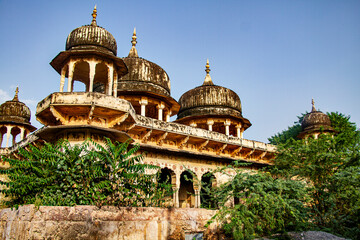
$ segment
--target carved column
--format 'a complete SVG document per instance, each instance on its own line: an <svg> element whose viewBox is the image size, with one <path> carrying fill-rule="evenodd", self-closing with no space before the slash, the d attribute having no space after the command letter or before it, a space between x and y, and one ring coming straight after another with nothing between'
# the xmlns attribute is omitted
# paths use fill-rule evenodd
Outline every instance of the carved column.
<svg viewBox="0 0 360 240"><path fill-rule="evenodd" d="M166 122L170 122L170 119L172 112L171 110L168 110L166 116Z"/></svg>
<svg viewBox="0 0 360 240"><path fill-rule="evenodd" d="M208 130L211 131L213 130L212 127L214 123L214 120L213 119L209 119L208 121L207 119Z"/></svg>
<svg viewBox="0 0 360 240"><path fill-rule="evenodd" d="M61 69L61 73L60 86L60 92L63 92L64 90L65 79L67 67L66 65Z"/></svg>
<svg viewBox="0 0 360 240"><path fill-rule="evenodd" d="M73 75L74 71L75 61L71 60L70 60L68 68L68 85L67 90L68 92L72 92L73 88Z"/></svg>
<svg viewBox="0 0 360 240"><path fill-rule="evenodd" d="M158 113L158 120L161 120L162 122L163 118L163 110L165 107L164 103L162 101L161 103L157 105Z"/></svg>
<svg viewBox="0 0 360 240"><path fill-rule="evenodd" d="M118 80L118 74L116 70L114 72L114 83L113 96L116 97L117 97Z"/></svg>
<svg viewBox="0 0 360 240"><path fill-rule="evenodd" d="M21 130L20 135L20 141L24 139L25 137L25 130L22 126L20 129Z"/></svg>
<svg viewBox="0 0 360 240"><path fill-rule="evenodd" d="M114 69L112 65L109 65L108 68L108 90L107 94L110 95L112 95L113 87L114 76L113 75Z"/></svg>
<svg viewBox="0 0 360 240"><path fill-rule="evenodd" d="M240 134L240 138L244 138L243 137L244 128L241 128Z"/></svg>
<svg viewBox="0 0 360 240"><path fill-rule="evenodd" d="M141 115L144 116L145 116L146 112L146 105L148 105L148 99L144 97L139 101L139 102L141 106Z"/></svg>
<svg viewBox="0 0 360 240"><path fill-rule="evenodd" d="M93 92L94 79L95 75L96 68L97 62L93 61L89 61L88 64L89 62L89 92Z"/></svg>
<svg viewBox="0 0 360 240"><path fill-rule="evenodd" d="M6 132L7 138L6 147L9 147L9 142L11 131L13 127L11 126L7 126L7 134Z"/></svg>
<svg viewBox="0 0 360 240"><path fill-rule="evenodd" d="M0 133L0 149L2 147L3 135L4 134Z"/></svg>
<svg viewBox="0 0 360 240"><path fill-rule="evenodd" d="M179 208L179 197L180 181L180 175L181 177L180 173L176 172L176 190L174 194L175 195L174 198L174 203L176 204L174 204L176 208Z"/></svg>
<svg viewBox="0 0 360 240"><path fill-rule="evenodd" d="M225 123L224 121L225 129L225 133L228 137L230 134L230 129L231 121L228 119L226 119Z"/></svg>
<svg viewBox="0 0 360 240"><path fill-rule="evenodd" d="M241 133L241 129L242 125L241 124L237 124L239 125L236 125L237 135L238 138L242 138Z"/></svg>

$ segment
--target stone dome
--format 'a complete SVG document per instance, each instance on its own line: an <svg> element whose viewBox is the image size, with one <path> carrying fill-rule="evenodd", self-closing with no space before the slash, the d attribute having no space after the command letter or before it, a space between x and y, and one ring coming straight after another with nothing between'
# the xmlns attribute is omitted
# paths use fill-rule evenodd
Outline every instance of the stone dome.
<svg viewBox="0 0 360 240"><path fill-rule="evenodd" d="M86 25L75 29L68 35L66 42L66 50L71 50L94 49L110 53L116 56L117 52L117 44L115 39L112 34L105 29L99 26L97 26L96 19L97 12L95 7L94 11L92 15L93 17L92 23L90 25Z"/></svg>
<svg viewBox="0 0 360 240"><path fill-rule="evenodd" d="M145 92L152 93L156 95L165 96L170 96L170 80L168 75L165 70L158 65L152 62L145 59L139 57L136 48L136 30L134 29L132 40L132 47L130 51L128 56L123 59L125 63L128 68L128 73L119 79L118 84L118 90L128 92Z"/></svg>
<svg viewBox="0 0 360 240"><path fill-rule="evenodd" d="M13 100L7 101L1 105L0 106L0 121L3 122L13 122L25 124L30 124L30 120L31 114L29 107L28 107L23 103L19 101L18 96L18 88L14 97Z"/></svg>
<svg viewBox="0 0 360 240"><path fill-rule="evenodd" d="M178 115L178 119L191 116L206 115L228 115L236 117L242 117L242 113L241 102L239 96L233 91L227 88L221 86L213 85L203 85L188 91L181 96L179 100L180 108Z"/></svg>
<svg viewBox="0 0 360 240"><path fill-rule="evenodd" d="M322 128L323 126L324 130L331 128L331 122L329 116L320 111L317 111L315 108L313 100L312 102L313 106L312 107L312 111L304 116L303 120L301 124L303 131L305 131L314 129L320 129L321 126Z"/></svg>
<svg viewBox="0 0 360 240"><path fill-rule="evenodd" d="M230 116L243 119L242 115L242 111L241 102L239 96L233 91L227 88L220 86L214 85L209 74L210 70L209 66L209 62L207 60L206 69L206 76L203 85L197 87L188 91L181 96L179 100L180 108L177 119L180 119L188 117L201 116Z"/></svg>

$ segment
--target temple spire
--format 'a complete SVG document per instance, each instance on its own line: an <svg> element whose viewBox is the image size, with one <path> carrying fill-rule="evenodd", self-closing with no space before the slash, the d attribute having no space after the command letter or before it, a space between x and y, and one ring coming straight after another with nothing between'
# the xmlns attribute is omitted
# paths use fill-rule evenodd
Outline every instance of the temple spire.
<svg viewBox="0 0 360 240"><path fill-rule="evenodd" d="M97 16L97 11L96 4L93 10L92 16L93 18L91 24L91 26L97 26L96 18Z"/></svg>
<svg viewBox="0 0 360 240"><path fill-rule="evenodd" d="M312 99L312 112L316 112L315 103L314 104L314 99Z"/></svg>
<svg viewBox="0 0 360 240"><path fill-rule="evenodd" d="M209 61L207 58L206 68L205 70L206 74L205 79L203 85L214 85L212 81L211 77L209 73L211 71L210 68Z"/></svg>
<svg viewBox="0 0 360 240"><path fill-rule="evenodd" d="M136 50L137 39L136 32L136 28L134 28L132 39L131 44L132 42L132 48L130 50L128 57L138 57L137 48Z"/></svg>
<svg viewBox="0 0 360 240"><path fill-rule="evenodd" d="M12 101L19 101L18 97L19 89L20 88L16 87L15 94L15 95Z"/></svg>

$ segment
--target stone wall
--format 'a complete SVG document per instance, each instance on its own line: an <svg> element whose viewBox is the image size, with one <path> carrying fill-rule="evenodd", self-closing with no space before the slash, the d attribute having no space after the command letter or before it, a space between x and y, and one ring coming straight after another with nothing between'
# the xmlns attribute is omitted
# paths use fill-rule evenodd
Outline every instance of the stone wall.
<svg viewBox="0 0 360 240"><path fill-rule="evenodd" d="M130 240L145 239L150 240L183 239L188 238L195 233L204 232L206 222L215 214L215 210L210 210L190 208L185 209L173 208L135 208L131 207L127 208L107 207L98 208L94 206L86 206L64 207L60 206L54 207L45 206L37 207L33 205L26 205L18 208L17 210L8 208L0 210L0 233L1 239L115 239ZM215 231L215 227L211 228Z"/></svg>

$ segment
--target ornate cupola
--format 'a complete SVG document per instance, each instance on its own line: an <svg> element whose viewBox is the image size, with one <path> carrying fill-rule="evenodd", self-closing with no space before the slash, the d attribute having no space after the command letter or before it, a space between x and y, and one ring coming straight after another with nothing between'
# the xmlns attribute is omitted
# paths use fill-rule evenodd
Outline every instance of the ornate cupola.
<svg viewBox="0 0 360 240"><path fill-rule="evenodd" d="M214 85L214 84L209 73L210 71L209 61L207 60L205 72L206 72L205 80L202 85L188 91L179 98L180 107L176 122L192 126L222 133L228 135L232 135L241 138L243 137L243 131L252 125L247 118L242 117L242 110L240 98L235 92L225 87Z"/></svg>
<svg viewBox="0 0 360 240"><path fill-rule="evenodd" d="M136 47L137 41L136 30L134 29L131 43L133 43L128 56L123 59L128 68L128 73L125 75L119 78L118 85L118 95L120 98L128 100L133 106L138 114L156 119L169 121L171 116L176 115L179 109L179 105L176 100L171 97L170 92L170 80L168 75L163 68L152 62L138 56L138 53Z"/></svg>
<svg viewBox="0 0 360 240"><path fill-rule="evenodd" d="M301 123L302 131L299 135L298 137L301 138L305 138L310 135L314 136L316 139L320 133L329 133L334 132L333 128L331 126L331 122L329 116L320 111L316 110L314 101L312 98L312 108L311 112L306 114L303 119Z"/></svg>
<svg viewBox="0 0 360 240"><path fill-rule="evenodd" d="M61 138L67 139L74 142L79 141L83 141L88 138L97 139L101 139L105 136L120 141L129 138L126 134L115 129L115 125L119 124L127 118L129 113L130 104L122 99L117 98L117 79L127 73L128 71L124 61L116 56L117 48L115 38L106 30L96 24L97 10L95 5L92 15L92 20L91 24L77 28L70 33L66 41L66 50L60 53L54 58L50 64L61 76L60 81L60 92L53 93L37 104L36 118L46 127L37 132L38 136L49 141L55 141ZM85 84L86 89L82 92L73 92L74 81L79 81ZM94 91L94 87L98 85L103 87L104 91L100 93ZM64 89L65 81L67 77L67 93Z"/></svg>
<svg viewBox="0 0 360 240"><path fill-rule="evenodd" d="M10 143L9 140L12 135L12 145L15 145L17 135L20 134L20 139L18 140L23 140L28 134L37 129L31 125L30 120L31 113L29 108L23 103L19 101L18 96L19 91L17 86L15 93L15 95L13 99L4 103L0 106L0 146L9 147ZM6 134L6 144L3 144L3 139Z"/></svg>
<svg viewBox="0 0 360 240"><path fill-rule="evenodd" d="M97 18L97 10L95 5L92 15L93 19L90 25L86 25L75 29L68 35L66 42L66 47L65 51L61 52L54 58L50 64L61 76L60 85L60 92L64 91L65 80L67 77L67 92L72 92L73 90L74 81L79 81L85 84L86 92L92 92L95 84L104 86L106 94L116 96L117 92L117 79L127 73L127 68L124 62L121 58L116 57L117 51L117 46L116 41L112 34L105 29L97 25L96 16Z"/></svg>

